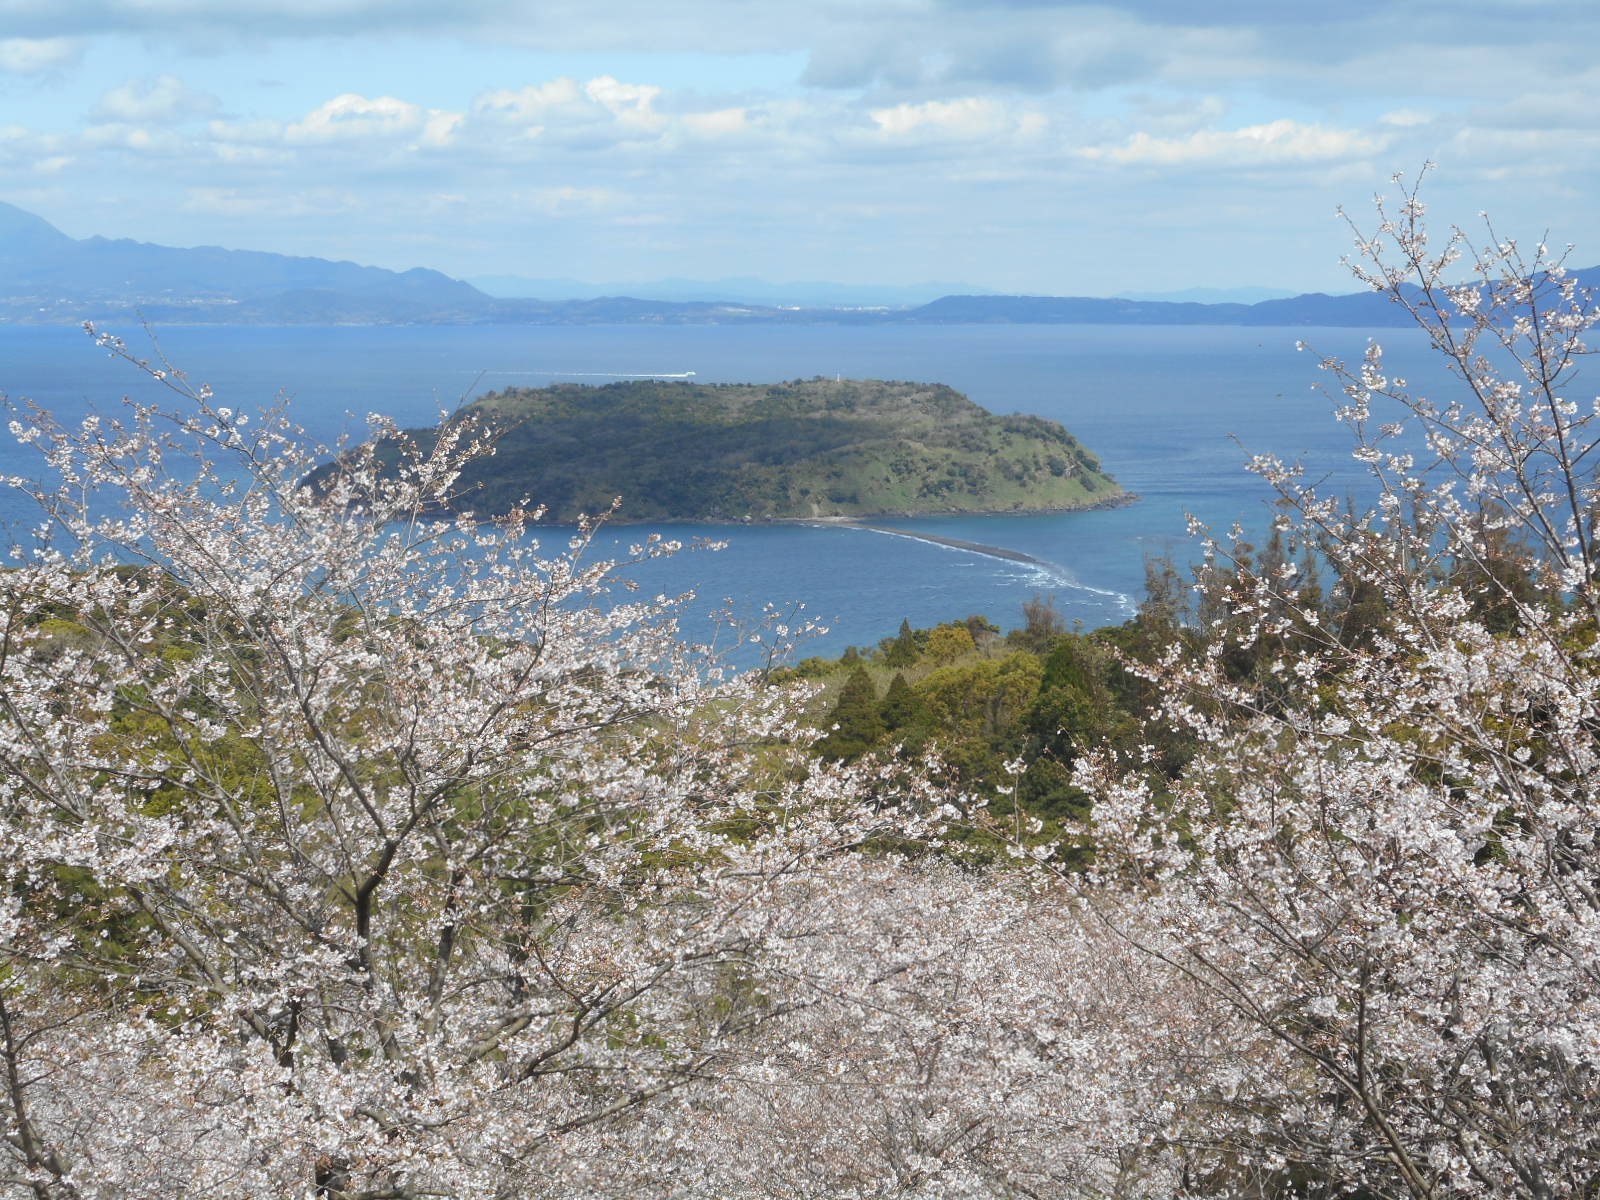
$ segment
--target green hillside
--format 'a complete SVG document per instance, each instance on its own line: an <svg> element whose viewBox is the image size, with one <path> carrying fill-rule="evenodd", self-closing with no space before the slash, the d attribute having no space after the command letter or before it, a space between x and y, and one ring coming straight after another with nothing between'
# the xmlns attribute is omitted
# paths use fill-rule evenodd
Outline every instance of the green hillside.
<svg viewBox="0 0 1600 1200"><path fill-rule="evenodd" d="M759 520L858 516L1068 510L1116 503L1126 496L1089 451L1059 424L1029 415L995 416L943 384L815 379L775 384L699 384L654 379L596 387L569 384L489 394L463 411L488 421L500 433L495 454L469 470L465 503L482 512L504 512L529 496L559 522L605 510L620 495L624 520ZM413 430L408 433L426 445L433 431Z"/></svg>

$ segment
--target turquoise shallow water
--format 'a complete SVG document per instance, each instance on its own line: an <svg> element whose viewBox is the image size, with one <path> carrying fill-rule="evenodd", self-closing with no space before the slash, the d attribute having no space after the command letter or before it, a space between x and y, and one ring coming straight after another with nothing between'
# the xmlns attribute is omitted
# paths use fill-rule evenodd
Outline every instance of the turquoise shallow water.
<svg viewBox="0 0 1600 1200"><path fill-rule="evenodd" d="M324 441L361 428L369 410L417 425L488 389L569 379L603 382L606 375L693 372L698 381L768 381L824 374L947 382L995 412L1031 412L1062 421L1140 501L1121 509L1057 515L929 518L892 522L906 530L1013 549L1039 561L1012 561L874 531L843 528L658 526L669 538L722 538L728 547L719 553L688 553L638 569L641 584L653 591L698 593L697 612L724 605L750 617L769 602L787 610L799 604L829 629L808 651L831 653L892 634L904 616L920 626L980 612L1004 627L1019 623L1024 600L1050 594L1066 617L1090 627L1125 620L1140 596L1149 556L1191 557L1186 511L1222 528L1236 521L1259 528L1269 512L1267 487L1242 469L1248 450L1304 458L1336 488L1360 490L1356 473L1313 354L1295 351L1300 338L1322 352L1358 358L1368 334L1352 330L1019 326L834 328L828 327L623 327L311 328L180 327L160 331L161 349L233 408L259 408L284 395L295 418ZM0 326L0 388L13 402L29 398L67 417L114 409L123 394L153 395L154 385L98 349L76 328ZM1382 332L1392 367L1422 386L1448 387L1414 335L1390 330ZM36 473L36 460L4 439L0 443L0 473ZM12 494L0 496L0 520L13 530L31 524L31 512ZM606 534L615 549L639 538L639 528ZM143 334L117 329L138 350Z"/></svg>

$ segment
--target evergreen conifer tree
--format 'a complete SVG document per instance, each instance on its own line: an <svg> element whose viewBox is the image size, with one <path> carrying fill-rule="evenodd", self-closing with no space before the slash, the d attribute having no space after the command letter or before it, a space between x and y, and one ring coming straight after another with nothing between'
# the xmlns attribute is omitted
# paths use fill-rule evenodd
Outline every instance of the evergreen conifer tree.
<svg viewBox="0 0 1600 1200"><path fill-rule="evenodd" d="M903 672L896 672L878 709L885 729L889 732L898 731L916 723L924 714L922 705L905 678Z"/></svg>
<svg viewBox="0 0 1600 1200"><path fill-rule="evenodd" d="M876 687L866 669L858 666L850 675L828 720L831 730L817 745L817 751L825 757L847 761L855 759L864 753L884 735L885 727L880 711Z"/></svg>
<svg viewBox="0 0 1600 1200"><path fill-rule="evenodd" d="M903 618L897 635L886 647L883 660L886 666L901 667L912 665L919 656L919 650L914 633L908 619Z"/></svg>

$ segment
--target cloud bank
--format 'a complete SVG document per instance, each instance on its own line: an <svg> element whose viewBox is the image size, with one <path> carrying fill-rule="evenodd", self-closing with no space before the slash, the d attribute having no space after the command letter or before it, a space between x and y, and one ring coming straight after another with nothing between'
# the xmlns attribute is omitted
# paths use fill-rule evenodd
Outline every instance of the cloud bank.
<svg viewBox="0 0 1600 1200"><path fill-rule="evenodd" d="M1078 292L1201 285L1335 286L1341 242L1331 211L1359 204L1393 172L1439 160L1435 195L1448 208L1580 233L1594 223L1600 139L1579 100L1599 81L1600 6L1552 0L1513 5L1477 0L1303 7L1246 0L1216 14L1176 0L1137 0L1114 7L1038 0L806 0L783 6L700 0L667 6L641 0L466 0L448 9L418 0L80 0L0 0L0 89L10 102L0 144L0 193L75 232L252 246L470 273L518 273L596 278L753 274L909 282L935 275L1013 290Z"/></svg>

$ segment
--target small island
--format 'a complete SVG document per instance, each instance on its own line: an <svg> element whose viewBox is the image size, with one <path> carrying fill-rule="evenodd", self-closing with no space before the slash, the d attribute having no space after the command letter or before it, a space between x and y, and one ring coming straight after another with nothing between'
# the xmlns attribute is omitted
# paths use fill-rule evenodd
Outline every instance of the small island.
<svg viewBox="0 0 1600 1200"><path fill-rule="evenodd" d="M682 520L728 522L924 515L1062 511L1119 504L1130 498L1063 426L1036 416L991 414L954 389L938 384L816 378L772 384L708 384L652 379L593 386L572 384L489 393L451 419L481 419L496 433L495 454L473 463L462 479L462 509L503 514L530 496L557 523L607 511L617 496L623 500L620 518L629 522ZM407 430L426 449L435 430Z"/></svg>

